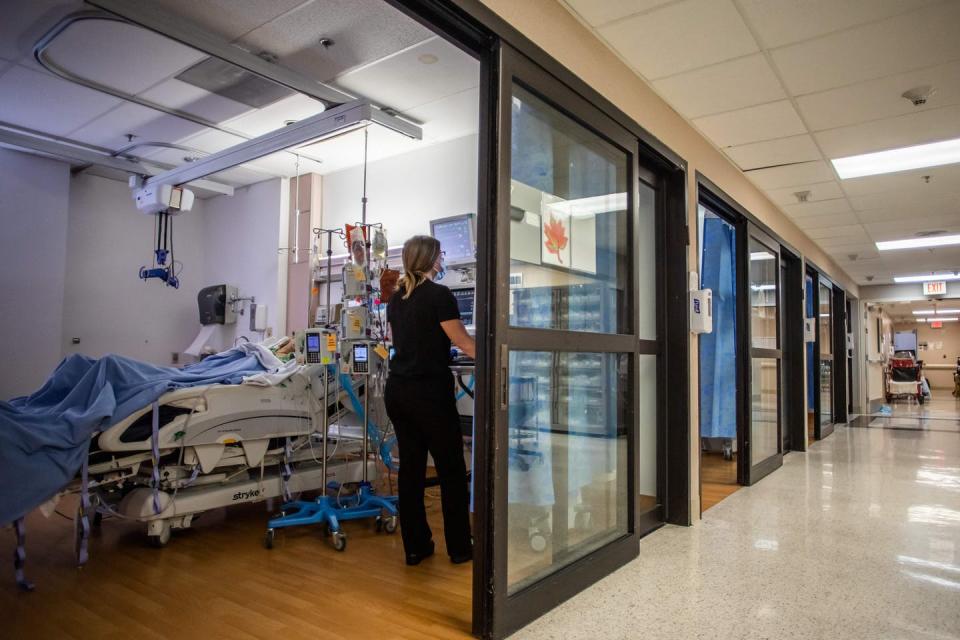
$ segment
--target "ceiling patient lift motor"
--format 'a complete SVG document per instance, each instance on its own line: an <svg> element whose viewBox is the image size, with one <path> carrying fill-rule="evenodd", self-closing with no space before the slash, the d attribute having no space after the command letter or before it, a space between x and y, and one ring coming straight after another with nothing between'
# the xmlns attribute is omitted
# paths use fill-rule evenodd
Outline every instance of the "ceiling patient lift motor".
<svg viewBox="0 0 960 640"><path fill-rule="evenodd" d="M139 277L144 280L158 278L172 288L179 288L179 280L176 275L173 242L172 217L192 209L195 198L194 193L190 190L165 184L144 185L144 178L140 176L130 176L129 185L134 191L134 198L138 211L148 215L155 215L157 219L155 237L154 262L151 268L144 266L139 269Z"/></svg>

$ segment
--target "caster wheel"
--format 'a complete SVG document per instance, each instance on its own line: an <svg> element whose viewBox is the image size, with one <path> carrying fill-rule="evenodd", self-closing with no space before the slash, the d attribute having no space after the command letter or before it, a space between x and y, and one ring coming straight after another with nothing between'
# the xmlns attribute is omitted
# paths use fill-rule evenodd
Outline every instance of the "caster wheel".
<svg viewBox="0 0 960 640"><path fill-rule="evenodd" d="M388 534L392 534L396 532L398 527L398 517L394 515L389 517L384 520L383 525L383 531Z"/></svg>
<svg viewBox="0 0 960 640"><path fill-rule="evenodd" d="M529 543L532 550L538 553L542 552L546 549L547 543L546 537L543 534L538 533L532 534L529 539Z"/></svg>
<svg viewBox="0 0 960 640"><path fill-rule="evenodd" d="M268 550L274 548L275 532L273 529L268 529L266 532L263 543L265 548Z"/></svg>
<svg viewBox="0 0 960 640"><path fill-rule="evenodd" d="M336 551L341 552L346 551L347 541L346 535L341 532L337 532L333 534L333 546Z"/></svg>
<svg viewBox="0 0 960 640"><path fill-rule="evenodd" d="M171 538L171 528L169 523L164 522L160 534L154 535L147 535L151 545L156 548L161 548L166 546L169 542Z"/></svg>

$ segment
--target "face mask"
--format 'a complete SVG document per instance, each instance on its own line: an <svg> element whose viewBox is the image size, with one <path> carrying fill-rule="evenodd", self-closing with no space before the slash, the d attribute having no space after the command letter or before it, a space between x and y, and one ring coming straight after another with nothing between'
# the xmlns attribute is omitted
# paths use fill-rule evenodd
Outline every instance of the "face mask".
<svg viewBox="0 0 960 640"><path fill-rule="evenodd" d="M434 279L436 281L442 280L445 275L446 271L445 258L441 253L439 260L439 267L437 271L436 275Z"/></svg>

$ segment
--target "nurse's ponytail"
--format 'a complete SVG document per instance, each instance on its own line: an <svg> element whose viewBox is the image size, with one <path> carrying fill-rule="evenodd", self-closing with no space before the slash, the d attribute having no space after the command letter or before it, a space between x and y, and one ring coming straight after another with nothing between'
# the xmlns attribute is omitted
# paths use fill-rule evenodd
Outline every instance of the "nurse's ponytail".
<svg viewBox="0 0 960 640"><path fill-rule="evenodd" d="M399 279L398 283L403 292L402 298L407 299L417 287L427 280L441 254L441 247L439 241L432 236L418 235L410 238L404 243L402 252L403 274Z"/></svg>

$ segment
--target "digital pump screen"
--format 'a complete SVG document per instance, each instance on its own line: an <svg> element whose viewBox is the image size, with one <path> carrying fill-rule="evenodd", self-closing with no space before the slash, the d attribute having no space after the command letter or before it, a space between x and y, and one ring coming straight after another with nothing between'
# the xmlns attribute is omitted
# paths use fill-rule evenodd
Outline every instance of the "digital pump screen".
<svg viewBox="0 0 960 640"><path fill-rule="evenodd" d="M368 358L368 349L367 345L361 344L356 344L353 348L353 354L355 362L367 362Z"/></svg>
<svg viewBox="0 0 960 640"><path fill-rule="evenodd" d="M319 334L308 334L306 337L306 345L308 353L320 353L320 338Z"/></svg>
<svg viewBox="0 0 960 640"><path fill-rule="evenodd" d="M476 257L472 229L472 220L468 217L457 219L432 223L432 234L440 243L447 262L453 264L474 261Z"/></svg>

